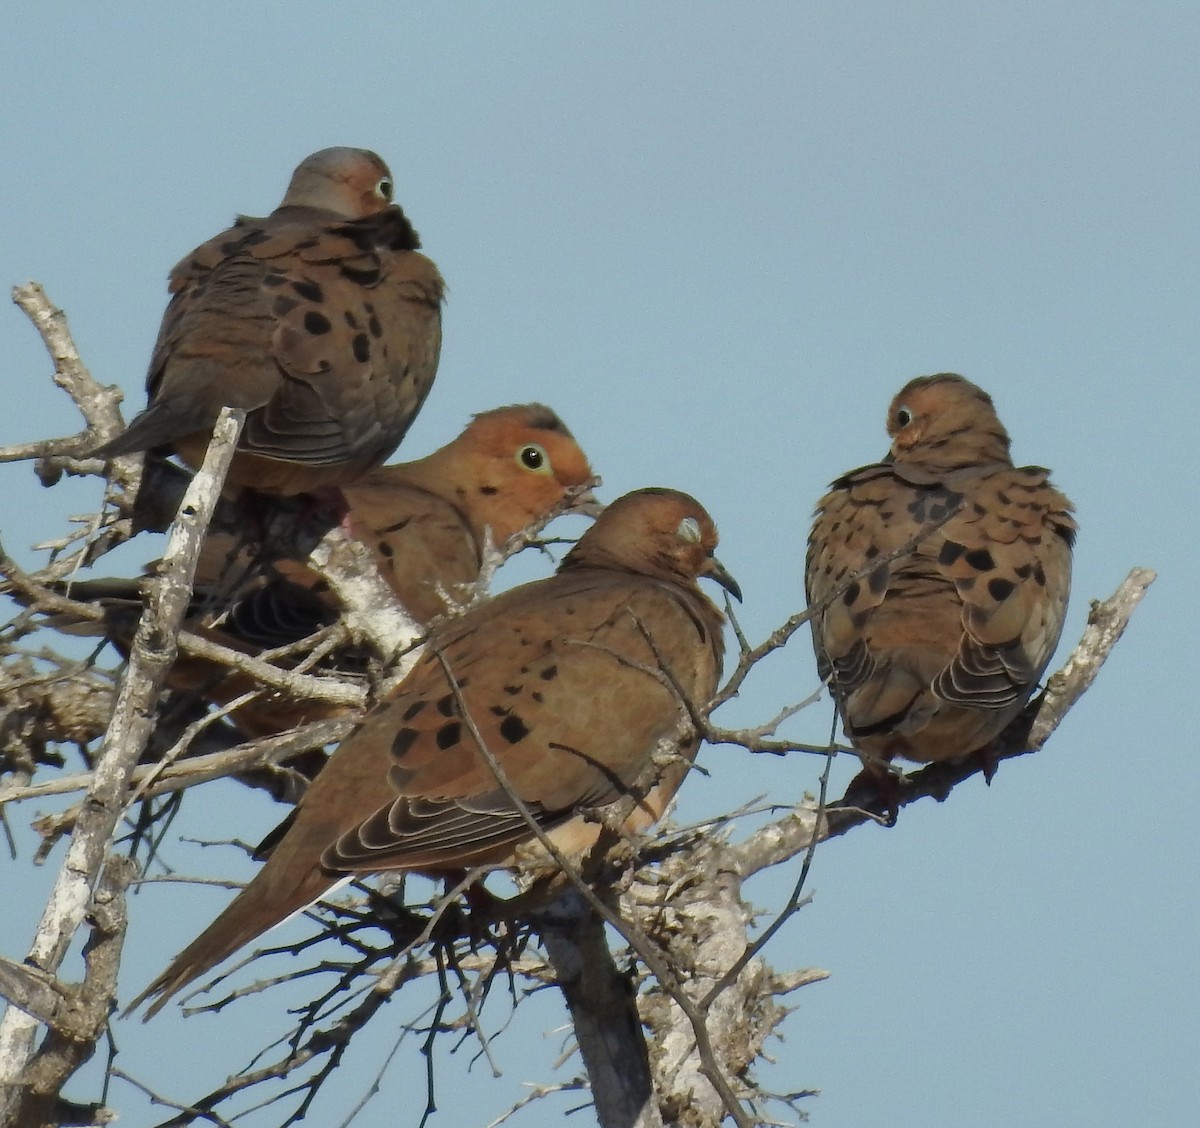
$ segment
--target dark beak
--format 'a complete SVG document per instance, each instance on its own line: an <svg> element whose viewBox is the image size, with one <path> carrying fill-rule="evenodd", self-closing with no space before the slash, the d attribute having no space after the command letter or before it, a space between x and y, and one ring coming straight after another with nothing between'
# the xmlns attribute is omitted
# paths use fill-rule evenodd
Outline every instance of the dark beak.
<svg viewBox="0 0 1200 1128"><path fill-rule="evenodd" d="M594 494L592 486L590 485L571 496L567 512L597 518L606 507ZM593 479L593 484L599 484L599 479Z"/></svg>
<svg viewBox="0 0 1200 1128"><path fill-rule="evenodd" d="M729 594L739 602L744 601L740 587L734 578L714 556L709 556L700 574L712 579L722 586Z"/></svg>

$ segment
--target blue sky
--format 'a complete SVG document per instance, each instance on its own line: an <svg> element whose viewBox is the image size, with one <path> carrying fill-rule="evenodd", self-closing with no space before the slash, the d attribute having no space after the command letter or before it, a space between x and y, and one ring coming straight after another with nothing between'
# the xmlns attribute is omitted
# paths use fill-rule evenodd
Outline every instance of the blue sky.
<svg viewBox="0 0 1200 1128"><path fill-rule="evenodd" d="M327 144L367 145L390 161L401 201L450 284L439 382L399 454L411 458L447 441L475 410L539 398L560 411L604 477L607 498L647 484L687 488L708 506L723 532L722 558L747 593L742 625L756 639L801 605L804 544L812 505L830 477L885 452L884 413L891 394L916 373L957 369L992 392L1019 461L1049 465L1079 509L1075 586L1065 640L1079 637L1090 600L1107 596L1134 563L1162 574L1097 684L1043 752L903 815L895 830L864 829L818 850L810 882L815 898L768 950L777 967L824 966L832 978L799 994L770 1078L779 1088L820 1087L807 1106L814 1125L1178 1125L1195 1118L1199 930L1190 810L1198 781L1189 696L1195 681L1197 351L1200 9L1186 3L885 3L320 5L22 5L6 11L0 281L40 280L65 311L96 378L121 385L136 410L172 264L240 212L270 211L300 157ZM284 1021L269 996L239 1019L161 1017L150 1027L117 1025L122 1066L179 1097L196 1096L244 1062L246 1045ZM505 1074L443 1061L440 1124L485 1124L521 1095L523 1081L552 1081L561 1015L540 1000L515 1034L496 1040ZM0 310L0 444L77 430L75 410L49 383L46 353L17 309ZM222 904L228 893L164 884L135 898L123 990L130 997ZM683 820L765 791L784 802L815 788L817 763L764 761L718 747L683 791ZM1 468L0 532L17 555L99 500L95 481L46 490L21 466ZM256 840L280 815L265 799L218 788L192 796L185 832ZM815 688L815 666L801 636L721 719L744 724ZM0 951L24 954L51 874L31 869L26 834L19 860L6 861ZM394 1125L396 1107L419 1106L424 1063L406 1043L356 1126ZM391 1047L384 1014L374 1057L364 1048L313 1122L340 1123ZM189 872L247 873L230 850L171 855ZM792 721L790 735L820 742L830 729L825 702ZM123 1087L111 1094L128 1126L155 1122L142 1097ZM777 905L791 873L748 886L756 905ZM527 1110L516 1124L557 1125L569 1100ZM104 565L133 571L158 550L147 540ZM37 812L9 812L18 831Z"/></svg>

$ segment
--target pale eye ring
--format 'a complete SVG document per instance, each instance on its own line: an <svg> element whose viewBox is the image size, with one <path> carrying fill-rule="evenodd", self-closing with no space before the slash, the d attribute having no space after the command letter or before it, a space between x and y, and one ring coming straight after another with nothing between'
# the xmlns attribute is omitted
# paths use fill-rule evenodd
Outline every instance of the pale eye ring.
<svg viewBox="0 0 1200 1128"><path fill-rule="evenodd" d="M387 176L383 176L378 182L375 189L377 195L386 201L390 202L393 197L394 187L392 179Z"/></svg>
<svg viewBox="0 0 1200 1128"><path fill-rule="evenodd" d="M686 543L700 543L702 538L700 525L698 521L695 517L689 516L682 519L678 528L677 533L680 539Z"/></svg>
<svg viewBox="0 0 1200 1128"><path fill-rule="evenodd" d="M517 456L518 462L525 468L534 472L547 472L549 467L549 460L543 447L537 444L528 444L520 449Z"/></svg>
<svg viewBox="0 0 1200 1128"><path fill-rule="evenodd" d="M896 416L897 425L902 428L908 426L913 420L913 415L910 409L903 406L897 409Z"/></svg>

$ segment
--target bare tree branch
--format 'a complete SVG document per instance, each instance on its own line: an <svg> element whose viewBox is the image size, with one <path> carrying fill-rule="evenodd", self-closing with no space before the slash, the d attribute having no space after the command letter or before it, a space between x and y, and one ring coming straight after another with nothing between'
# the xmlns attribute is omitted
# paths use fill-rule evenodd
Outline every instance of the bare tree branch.
<svg viewBox="0 0 1200 1128"><path fill-rule="evenodd" d="M38 282L31 282L12 288L13 301L25 313L39 333L55 364L54 382L68 394L84 416L86 430L71 438L24 444L24 448L7 448L0 450L0 462L45 457L54 454L78 454L116 435L124 426L119 407L123 397L118 387L98 385L83 363L69 331L65 313L51 302ZM132 487L137 486L135 478L122 484Z"/></svg>
<svg viewBox="0 0 1200 1128"><path fill-rule="evenodd" d="M56 971L84 917L112 834L125 803L129 777L152 732L155 701L176 652L175 635L188 607L198 552L240 434L244 413L225 409L220 417L202 469L194 481L168 542L159 577L153 583L116 703L113 720L106 735L84 807L27 959L31 965L49 973ZM36 1020L14 1007L9 1009L0 1025L0 1125L19 1127L19 1083L33 1057Z"/></svg>
<svg viewBox="0 0 1200 1128"><path fill-rule="evenodd" d="M604 920L587 905L575 889L564 893L555 904L538 914L540 934L567 1005L590 1080L591 1092L599 1124L607 1128L661 1128L663 1122L652 1083L645 1039L641 1033L634 981L618 971L607 941Z"/></svg>
<svg viewBox="0 0 1200 1128"><path fill-rule="evenodd" d="M86 974L81 985L66 985L42 971L44 982L53 1002L35 1017L48 1028L42 1043L22 1075L13 1122L20 1125L79 1123L62 1117L60 1092L71 1076L91 1057L107 1027L115 994L127 922L125 893L138 868L130 859L109 855L92 897L88 913L93 923L92 934L84 950ZM87 1123L92 1124L110 1118L98 1107L91 1107ZM19 964L26 973L35 974L35 970ZM23 1001L13 1000L24 1009ZM43 1003L51 1001L43 995Z"/></svg>

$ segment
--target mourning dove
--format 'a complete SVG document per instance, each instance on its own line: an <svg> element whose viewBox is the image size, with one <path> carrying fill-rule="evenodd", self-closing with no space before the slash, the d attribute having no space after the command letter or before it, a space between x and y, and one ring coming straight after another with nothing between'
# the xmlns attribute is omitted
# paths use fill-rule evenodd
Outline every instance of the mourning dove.
<svg viewBox="0 0 1200 1128"><path fill-rule="evenodd" d="M715 692L723 654L723 615L698 587L697 577L708 576L739 596L735 582L713 556L718 534L710 517L692 497L674 491L650 488L626 495L608 507L563 560L555 576L510 590L437 628L408 680L370 712L306 792L292 820L254 880L131 1006L157 995L146 1017L158 1011L168 997L272 926L321 896L348 874L396 870L436 872L512 864L517 849L536 838L482 757L471 728L472 724L533 819L568 851L586 849L599 833L579 811L628 795L650 763L655 744L689 714L681 698L700 709ZM665 800L660 795L633 825L656 819Z"/></svg>
<svg viewBox="0 0 1200 1128"><path fill-rule="evenodd" d="M227 482L266 493L297 494L346 483L383 462L398 445L426 397L436 373L441 340L440 311L445 285L434 263L418 252L419 237L400 207L392 203L393 181L386 164L371 151L331 147L307 157L296 169L281 205L266 219L240 217L232 227L196 249L172 270L169 286L172 297L164 316L147 377L148 406L125 431L93 453L105 459L151 448L175 452L192 467L199 466L221 407L229 405L249 412Z"/></svg>
<svg viewBox="0 0 1200 1128"><path fill-rule="evenodd" d="M883 462L854 470L838 479L817 507L807 557L806 586L819 671L828 678L849 738L877 779L894 757L921 762L955 760L989 745L1022 709L1046 668L1061 633L1070 586L1071 552L1076 530L1070 501L1050 484L1047 469L1012 466L1009 438L987 394L957 374L940 374L913 379L893 400L887 418L892 450ZM944 523L922 536L921 530L938 521ZM915 547L887 559L915 539Z"/></svg>
<svg viewBox="0 0 1200 1128"><path fill-rule="evenodd" d="M593 509L591 492L576 494L594 478L586 456L557 414L540 403L504 407L477 414L456 439L421 460L378 468L344 490L351 532L371 548L380 572L414 620L425 626L466 597L480 574L487 537L497 546L566 503L572 511ZM337 620L338 606L319 573L296 561L279 560L228 608L219 605L217 617L200 608L185 623L185 630L250 655L294 643ZM230 717L247 736L267 736L345 711L333 704L293 699L277 691L263 691ZM196 657L180 655L168 676L168 685L223 705L256 687L252 679ZM142 607L138 580L77 582L71 589L75 598L101 600L108 609L108 626L118 646L128 648ZM202 549L195 580L198 595L223 589L228 573L251 566L233 535L210 534Z"/></svg>
<svg viewBox="0 0 1200 1128"><path fill-rule="evenodd" d="M543 404L507 406L477 415L457 439L421 460L373 470L344 491L349 507L350 532L372 549L380 573L408 612L421 623L428 623L464 598L479 576L487 537L497 547L559 506L570 491L582 489L594 476L585 455L559 417ZM293 563L281 562L277 567L282 575L311 587L317 577Z"/></svg>

